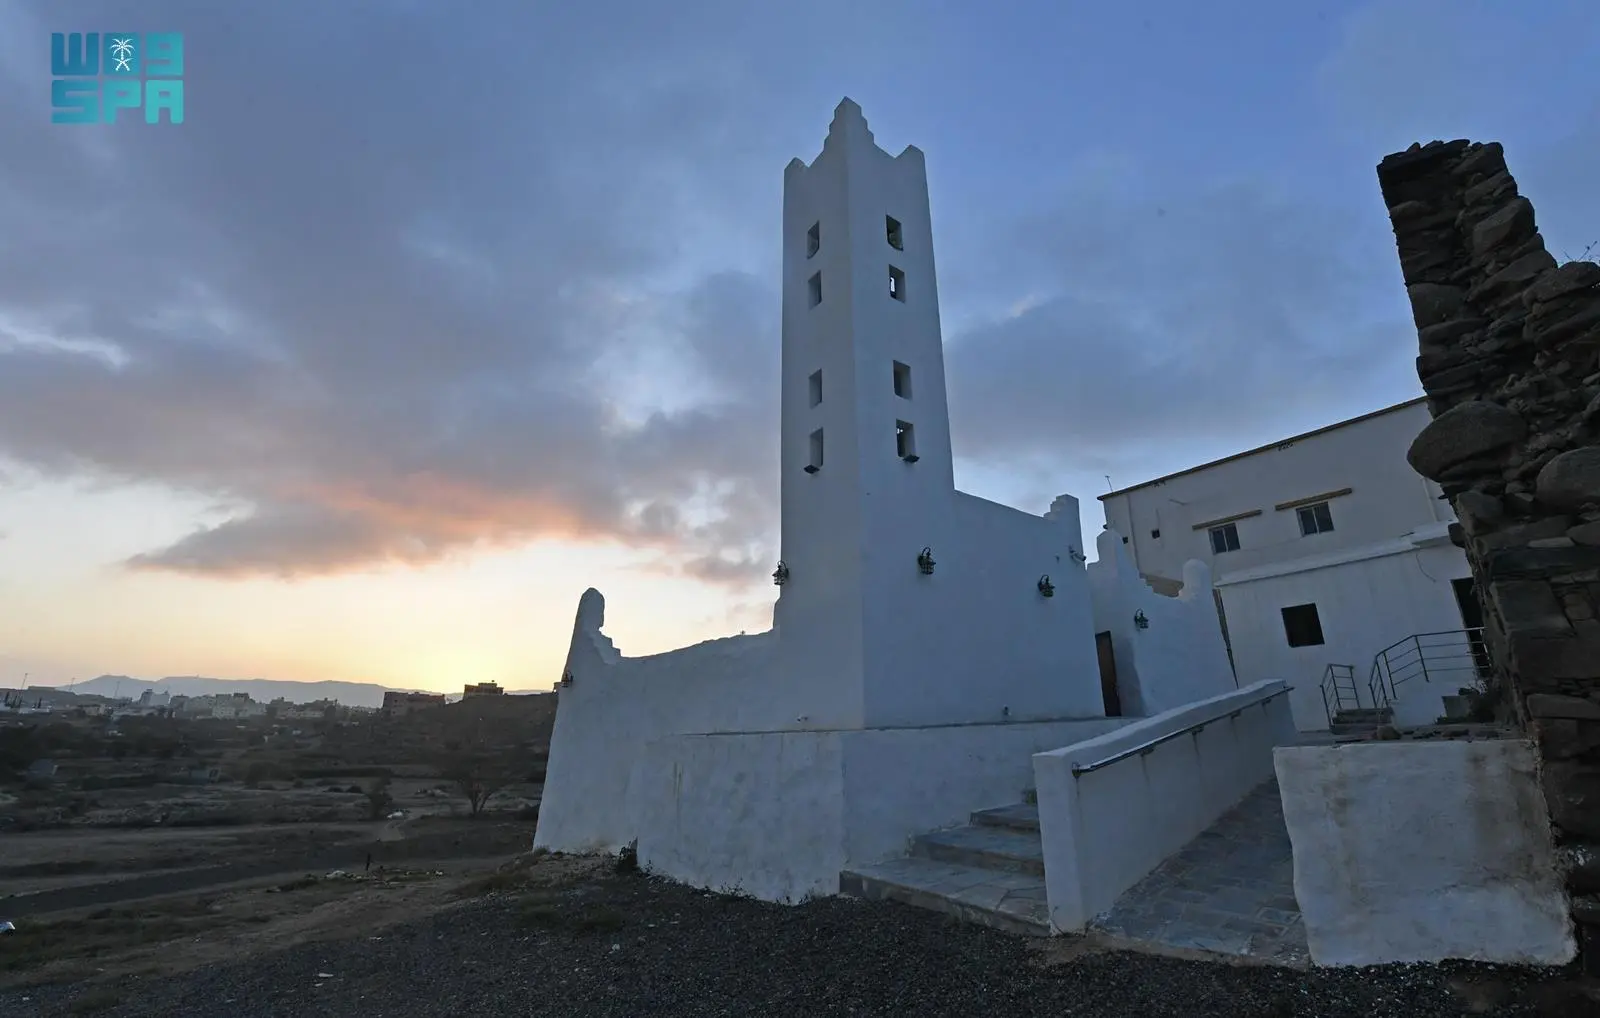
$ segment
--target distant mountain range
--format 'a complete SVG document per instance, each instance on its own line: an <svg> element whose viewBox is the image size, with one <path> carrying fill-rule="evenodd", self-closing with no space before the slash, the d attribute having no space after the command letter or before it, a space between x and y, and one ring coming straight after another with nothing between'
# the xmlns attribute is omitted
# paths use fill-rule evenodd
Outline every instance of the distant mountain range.
<svg viewBox="0 0 1600 1018"><path fill-rule="evenodd" d="M64 691L109 697L137 697L146 689L186 696L247 693L256 701L269 702L280 697L295 703L306 703L330 698L346 706L377 707L382 706L383 694L392 688L370 683L327 681L317 682L259 679L234 680L196 676L177 676L154 679L115 675L102 675L73 685L54 687Z"/></svg>

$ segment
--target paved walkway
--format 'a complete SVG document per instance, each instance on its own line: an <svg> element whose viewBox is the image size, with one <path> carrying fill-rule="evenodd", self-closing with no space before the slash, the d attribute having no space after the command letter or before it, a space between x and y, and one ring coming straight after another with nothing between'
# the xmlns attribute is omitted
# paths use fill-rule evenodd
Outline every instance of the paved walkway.
<svg viewBox="0 0 1600 1018"><path fill-rule="evenodd" d="M1092 928L1120 937L1163 945L1253 957L1279 964L1306 965L1309 959L1304 928L1293 888L1293 859L1275 778L1250 793L1243 802L1123 895L1111 911L1096 918Z"/></svg>

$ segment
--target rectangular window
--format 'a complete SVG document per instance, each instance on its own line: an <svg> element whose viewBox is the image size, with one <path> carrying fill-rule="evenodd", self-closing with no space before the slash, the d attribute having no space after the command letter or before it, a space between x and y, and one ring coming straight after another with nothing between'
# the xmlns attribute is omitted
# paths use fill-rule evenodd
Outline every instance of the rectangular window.
<svg viewBox="0 0 1600 1018"><path fill-rule="evenodd" d="M905 292L906 284L905 275L903 271L891 265L889 269L889 291L891 296L903 303L906 299Z"/></svg>
<svg viewBox="0 0 1600 1018"><path fill-rule="evenodd" d="M1218 554L1239 550L1240 544L1236 524L1230 523L1211 528L1209 532L1213 553Z"/></svg>
<svg viewBox="0 0 1600 1018"><path fill-rule="evenodd" d="M822 467L824 458L824 431L819 428L811 433L809 437L809 461L806 469L808 473L815 473Z"/></svg>
<svg viewBox="0 0 1600 1018"><path fill-rule="evenodd" d="M1151 535L1152 539L1160 539L1161 535L1161 531L1158 529L1151 529Z"/></svg>
<svg viewBox="0 0 1600 1018"><path fill-rule="evenodd" d="M1281 610L1288 646L1292 647L1322 646L1325 641L1316 605L1313 603L1281 608Z"/></svg>
<svg viewBox="0 0 1600 1018"><path fill-rule="evenodd" d="M894 218L886 216L887 243L896 250L904 250L903 243L903 234L900 222Z"/></svg>
<svg viewBox="0 0 1600 1018"><path fill-rule="evenodd" d="M812 275L808 282L809 306L814 307L821 303L822 297L822 286L821 273L819 272Z"/></svg>
<svg viewBox="0 0 1600 1018"><path fill-rule="evenodd" d="M819 405L823 398L822 391L822 372L819 370L810 375L808 380L809 388L810 405L813 407Z"/></svg>
<svg viewBox="0 0 1600 1018"><path fill-rule="evenodd" d="M908 462L916 462L918 458L915 447L914 429L912 424L904 421L896 421L895 427L897 456Z"/></svg>
<svg viewBox="0 0 1600 1018"><path fill-rule="evenodd" d="M897 361L893 365L893 391L898 398L911 399L911 374L909 366Z"/></svg>
<svg viewBox="0 0 1600 1018"><path fill-rule="evenodd" d="M1334 528L1329 503L1322 502L1296 509L1300 528L1303 536L1312 536L1316 534L1332 532Z"/></svg>
<svg viewBox="0 0 1600 1018"><path fill-rule="evenodd" d="M820 222L814 224L809 230L807 236L807 257L808 259L816 255L820 248Z"/></svg>

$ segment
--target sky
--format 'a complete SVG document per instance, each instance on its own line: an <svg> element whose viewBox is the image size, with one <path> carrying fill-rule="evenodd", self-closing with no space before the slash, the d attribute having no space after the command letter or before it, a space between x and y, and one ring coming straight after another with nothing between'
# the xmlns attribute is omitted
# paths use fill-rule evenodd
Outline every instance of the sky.
<svg viewBox="0 0 1600 1018"><path fill-rule="evenodd" d="M277 0L273 3L0 0L0 687L117 674L363 681L444 691L491 679L511 688L547 688L559 678L579 594L592 585L607 595L607 631L628 656L769 626L776 548L780 225L784 164L815 157L840 98L857 100L884 149L922 148L929 167L958 487L1039 514L1062 492L1081 498L1086 534L1102 527L1098 494L1417 396L1414 332L1373 167L1387 153L1433 138L1499 140L1554 254L1573 258L1600 238L1600 11L1594 0L1125 0L817 0L537 3L526 0ZM50 124L50 32L182 31L185 41L185 123Z"/></svg>

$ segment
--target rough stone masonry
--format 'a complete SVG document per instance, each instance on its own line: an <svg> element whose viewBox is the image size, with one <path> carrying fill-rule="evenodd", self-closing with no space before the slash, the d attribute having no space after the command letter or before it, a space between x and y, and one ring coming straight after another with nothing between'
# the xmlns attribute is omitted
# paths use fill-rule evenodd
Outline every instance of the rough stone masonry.
<svg viewBox="0 0 1600 1018"><path fill-rule="evenodd" d="M1585 969L1600 973L1600 264L1578 260L1561 265L1546 251L1530 202L1519 194L1500 145L1458 141L1420 145L1385 158L1376 170L1392 224L1420 344L1417 367L1434 418L1413 443L1407 458L1419 473L1440 483L1460 519L1456 540L1466 549L1485 609L1485 634L1495 671L1489 694L1503 715L1532 732L1539 749L1544 793L1565 864Z"/></svg>

